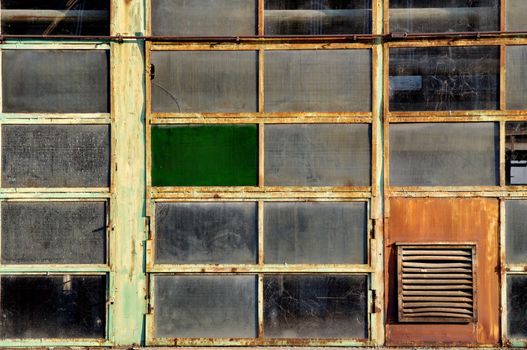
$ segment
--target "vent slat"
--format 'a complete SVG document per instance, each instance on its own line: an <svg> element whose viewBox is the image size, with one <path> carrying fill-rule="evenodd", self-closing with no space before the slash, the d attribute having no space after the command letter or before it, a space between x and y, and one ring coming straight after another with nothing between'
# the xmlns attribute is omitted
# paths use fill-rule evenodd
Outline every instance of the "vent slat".
<svg viewBox="0 0 527 350"><path fill-rule="evenodd" d="M471 290L473 289L472 285L447 285L449 286L441 285L403 285L403 289L408 290L431 290L429 291L438 290Z"/></svg>
<svg viewBox="0 0 527 350"><path fill-rule="evenodd" d="M430 263L410 262L403 262L402 265L404 267L408 267L429 268L460 268L458 267L465 268L471 268L472 264L468 263Z"/></svg>
<svg viewBox="0 0 527 350"><path fill-rule="evenodd" d="M460 314L456 313L436 312L424 312L422 313L418 313L412 314L412 317L420 318L425 317L457 317L461 318L472 319L472 315Z"/></svg>
<svg viewBox="0 0 527 350"><path fill-rule="evenodd" d="M403 302L404 307L412 308L431 307L446 307L465 308L471 308L473 304L469 303L465 303L447 302Z"/></svg>
<svg viewBox="0 0 527 350"><path fill-rule="evenodd" d="M403 273L407 272L409 273L413 272L418 273L470 273L473 271L469 268L409 268L406 267L402 269Z"/></svg>
<svg viewBox="0 0 527 350"><path fill-rule="evenodd" d="M422 255L424 256L403 256L403 261L427 261L431 260L436 261L460 261L471 262L471 257L457 256L448 256L432 255L428 256Z"/></svg>
<svg viewBox="0 0 527 350"><path fill-rule="evenodd" d="M429 295L433 295L438 296L436 295L447 296L463 296L470 297L473 295L469 292L463 291L430 291L425 293L421 291L403 291L403 296L410 295L425 295L423 296Z"/></svg>
<svg viewBox="0 0 527 350"><path fill-rule="evenodd" d="M458 284L467 284L472 285L472 280L470 279L405 279L405 284ZM404 274L403 277L404 279Z"/></svg>
<svg viewBox="0 0 527 350"><path fill-rule="evenodd" d="M436 279L440 278L445 279L457 279L461 278L466 279L472 279L472 274L466 274L458 273L446 274L442 273L434 274L412 273L404 273L404 269L403 271L403 278L415 278L432 279Z"/></svg>
<svg viewBox="0 0 527 350"><path fill-rule="evenodd" d="M444 249L446 250L405 250L402 254L406 256L409 255L439 255L450 256L454 255L467 256L471 256L471 252L462 251L456 250L448 250Z"/></svg>
<svg viewBox="0 0 527 350"><path fill-rule="evenodd" d="M458 313L472 315L472 310L468 310L463 308L454 308L442 307L439 307L435 308L413 308L405 309L404 312L410 314L428 312L441 312Z"/></svg>
<svg viewBox="0 0 527 350"><path fill-rule="evenodd" d="M427 296L404 296L403 294L403 302L425 301L444 302L444 301L449 302L455 303L456 302L472 302L472 298L461 297L457 297L439 296L435 297Z"/></svg>

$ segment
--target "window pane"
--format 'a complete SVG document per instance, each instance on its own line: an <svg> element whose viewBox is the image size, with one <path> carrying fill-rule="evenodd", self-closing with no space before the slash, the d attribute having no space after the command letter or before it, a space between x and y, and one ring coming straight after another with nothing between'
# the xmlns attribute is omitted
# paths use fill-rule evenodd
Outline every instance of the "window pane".
<svg viewBox="0 0 527 350"><path fill-rule="evenodd" d="M508 338L519 338L523 339L527 338L527 275L509 275L507 278L507 311L508 333Z"/></svg>
<svg viewBox="0 0 527 350"><path fill-rule="evenodd" d="M152 88L152 112L158 112L252 112L256 112L258 107L258 84L257 73L258 69L257 52L253 51L152 51L152 63L155 68L155 77L151 80Z"/></svg>
<svg viewBox="0 0 527 350"><path fill-rule="evenodd" d="M366 202L346 203L277 203L271 202L264 205L265 262L271 264L362 264L367 263L367 231L368 227L367 206Z"/></svg>
<svg viewBox="0 0 527 350"><path fill-rule="evenodd" d="M218 263L233 264L240 263L253 264L257 262L257 236L257 204L249 202L240 203L224 202L213 202L209 203L156 203L156 229L156 250L155 255L156 263Z"/></svg>
<svg viewBox="0 0 527 350"><path fill-rule="evenodd" d="M506 49L506 66L507 70L506 79L506 108L512 110L527 109L527 46L508 46Z"/></svg>
<svg viewBox="0 0 527 350"><path fill-rule="evenodd" d="M2 187L109 187L110 149L110 128L106 125L2 125Z"/></svg>
<svg viewBox="0 0 527 350"><path fill-rule="evenodd" d="M523 122L506 122L506 142L505 146L506 156L506 180L508 185L523 185L527 184L527 123Z"/></svg>
<svg viewBox="0 0 527 350"><path fill-rule="evenodd" d="M481 0L477 1L463 0L390 0L390 9L389 13L390 21L390 32L413 32L420 33L443 32L464 32L487 31L498 31L500 14L499 4L499 0Z"/></svg>
<svg viewBox="0 0 527 350"><path fill-rule="evenodd" d="M371 33L371 0L357 0L343 1L337 0L315 1L293 0L265 0L265 35L315 35L338 34L364 34Z"/></svg>
<svg viewBox="0 0 527 350"><path fill-rule="evenodd" d="M156 36L207 36L211 37L226 36L247 36L256 34L257 0L152 0L151 6L152 16L152 34Z"/></svg>
<svg viewBox="0 0 527 350"><path fill-rule="evenodd" d="M152 143L152 186L257 186L258 174L258 129L256 125L171 125L169 126L153 126L151 131Z"/></svg>
<svg viewBox="0 0 527 350"><path fill-rule="evenodd" d="M109 94L109 53L105 50L2 50L2 60L3 112L22 113L106 113L110 111Z"/></svg>
<svg viewBox="0 0 527 350"><path fill-rule="evenodd" d="M506 204L506 257L507 263L527 264L527 234L525 234L525 229L527 221L527 201L523 200L510 200L505 202Z"/></svg>
<svg viewBox="0 0 527 350"><path fill-rule="evenodd" d="M10 264L104 264L106 248L106 202L2 202L1 209L2 224L1 229L2 263Z"/></svg>
<svg viewBox="0 0 527 350"><path fill-rule="evenodd" d="M288 51L266 51L265 56L265 112L316 112L371 111L371 50L290 50Z"/></svg>
<svg viewBox="0 0 527 350"><path fill-rule="evenodd" d="M367 328L367 276L327 275L266 275L264 279L264 336L270 338L357 338L364 339L368 337Z"/></svg>
<svg viewBox="0 0 527 350"><path fill-rule="evenodd" d="M78 276L74 275L36 276L25 276L2 276L1 281L1 316L0 337L6 338L105 338L106 310L106 276Z"/></svg>
<svg viewBox="0 0 527 350"><path fill-rule="evenodd" d="M95 35L102 36L109 35L109 1L93 0L76 0L72 1L62 0L2 0L1 5L1 10L2 34L17 35Z"/></svg>
<svg viewBox="0 0 527 350"><path fill-rule="evenodd" d="M371 174L371 151L370 126L365 124L312 124L296 125L291 124L287 125L265 125L265 184L271 186L369 186Z"/></svg>
<svg viewBox="0 0 527 350"><path fill-rule="evenodd" d="M525 17L525 13L527 13L527 2L524 0L506 0L506 31L522 31L527 30L527 20Z"/></svg>
<svg viewBox="0 0 527 350"><path fill-rule="evenodd" d="M499 132L497 123L422 123L418 124L390 124L390 185L395 186L491 186L499 184Z"/></svg>
<svg viewBox="0 0 527 350"><path fill-rule="evenodd" d="M231 275L217 276L182 276L158 275L154 277L155 285L155 337L160 338L166 337L189 338L246 338L257 337L257 316L256 303L257 287L257 277L253 275L235 276Z"/></svg>
<svg viewBox="0 0 527 350"><path fill-rule="evenodd" d="M390 72L390 95L389 99L390 109L394 111L459 110L493 110L499 108L499 48L494 46L484 47L434 47L412 48L396 48L390 49L389 62Z"/></svg>

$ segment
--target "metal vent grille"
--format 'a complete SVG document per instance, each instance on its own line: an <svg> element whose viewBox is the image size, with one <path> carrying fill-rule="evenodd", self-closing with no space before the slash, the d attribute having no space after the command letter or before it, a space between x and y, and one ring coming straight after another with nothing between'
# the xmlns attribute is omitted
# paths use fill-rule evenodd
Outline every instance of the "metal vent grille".
<svg viewBox="0 0 527 350"><path fill-rule="evenodd" d="M398 284L398 306L400 322L429 323L467 323L476 321L476 299L475 295L476 271L475 259L476 249L475 245L425 244L397 244Z"/></svg>

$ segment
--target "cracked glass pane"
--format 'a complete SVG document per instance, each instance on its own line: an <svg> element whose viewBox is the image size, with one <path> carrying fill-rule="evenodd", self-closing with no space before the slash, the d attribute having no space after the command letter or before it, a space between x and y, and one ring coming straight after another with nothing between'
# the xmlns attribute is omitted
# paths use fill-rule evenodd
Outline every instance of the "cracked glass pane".
<svg viewBox="0 0 527 350"><path fill-rule="evenodd" d="M507 278L507 313L508 337L512 338L523 339L527 338L527 275L509 275Z"/></svg>
<svg viewBox="0 0 527 350"><path fill-rule="evenodd" d="M507 122L506 125L505 157L506 179L507 185L523 185L527 184L527 122Z"/></svg>

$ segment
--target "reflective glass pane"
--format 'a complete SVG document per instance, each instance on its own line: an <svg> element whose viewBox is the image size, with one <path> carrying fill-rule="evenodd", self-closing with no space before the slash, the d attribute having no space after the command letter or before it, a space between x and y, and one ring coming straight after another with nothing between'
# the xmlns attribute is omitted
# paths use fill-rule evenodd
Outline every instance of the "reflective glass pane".
<svg viewBox="0 0 527 350"><path fill-rule="evenodd" d="M274 51L265 52L264 74L265 96L264 108L266 112L313 112L371 111L371 50L302 50Z"/></svg>
<svg viewBox="0 0 527 350"><path fill-rule="evenodd" d="M508 0L505 2L506 6L506 31L523 31L527 30L527 18L524 16L527 12L527 1L523 0Z"/></svg>
<svg viewBox="0 0 527 350"><path fill-rule="evenodd" d="M155 255L156 263L198 263L253 264L257 262L257 236L257 204L249 202L240 203L226 202L203 202L199 203L157 203L155 221L156 229L155 236L156 250Z"/></svg>
<svg viewBox="0 0 527 350"><path fill-rule="evenodd" d="M316 35L339 34L364 34L371 33L371 0L351 0L347 1L335 0L316 1L294 0L265 0L265 35Z"/></svg>
<svg viewBox="0 0 527 350"><path fill-rule="evenodd" d="M11 264L104 264L106 248L106 202L2 202L1 207L1 247L2 263Z"/></svg>
<svg viewBox="0 0 527 350"><path fill-rule="evenodd" d="M396 111L483 110L494 110L499 108L499 48L494 46L483 47L433 47L411 48L391 48L389 56L389 84L390 92L389 96L390 110Z"/></svg>
<svg viewBox="0 0 527 350"><path fill-rule="evenodd" d="M505 146L506 156L506 180L508 185L523 185L527 184L527 123L523 122L506 122L506 142Z"/></svg>
<svg viewBox="0 0 527 350"><path fill-rule="evenodd" d="M110 112L109 93L109 52L105 50L2 50L2 99L3 113L105 113Z"/></svg>
<svg viewBox="0 0 527 350"><path fill-rule="evenodd" d="M343 203L319 202L321 203L269 202L264 204L265 264L362 264L367 263L367 230L368 226L367 207L366 202Z"/></svg>
<svg viewBox="0 0 527 350"><path fill-rule="evenodd" d="M527 339L527 275L509 275L507 278L507 309L508 337L511 338Z"/></svg>
<svg viewBox="0 0 527 350"><path fill-rule="evenodd" d="M527 46L507 46L506 51L506 109L513 110L527 109Z"/></svg>
<svg viewBox="0 0 527 350"><path fill-rule="evenodd" d="M257 52L253 51L153 51L151 57L155 72L154 77L151 81L152 91L152 112L226 112L256 112L258 107L258 80L257 75L258 69Z"/></svg>
<svg viewBox="0 0 527 350"><path fill-rule="evenodd" d="M364 339L368 337L367 306L367 276L337 275L265 275L264 280L264 336L268 338L355 338Z"/></svg>
<svg viewBox="0 0 527 350"><path fill-rule="evenodd" d="M106 323L106 276L84 276L70 275L26 276L2 276L1 281L0 314L1 318L0 327L0 338L13 338L17 339L30 338L104 338Z"/></svg>
<svg viewBox="0 0 527 350"><path fill-rule="evenodd" d="M506 218L506 257L507 263L527 264L527 233L525 229L527 222L527 201L523 200L510 200L505 202Z"/></svg>
<svg viewBox="0 0 527 350"><path fill-rule="evenodd" d="M190 338L246 338L257 337L257 277L253 275L196 276L156 275L154 279L155 287L155 336L159 338L165 337Z"/></svg>
<svg viewBox="0 0 527 350"><path fill-rule="evenodd" d="M497 123L424 123L412 124L391 124L389 137L390 147L390 186L491 186L499 184L499 132Z"/></svg>

